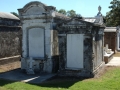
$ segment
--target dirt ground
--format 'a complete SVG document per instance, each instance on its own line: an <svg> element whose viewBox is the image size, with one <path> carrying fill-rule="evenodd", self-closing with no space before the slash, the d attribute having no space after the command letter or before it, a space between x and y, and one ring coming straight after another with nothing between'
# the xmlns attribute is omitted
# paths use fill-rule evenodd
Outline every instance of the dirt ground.
<svg viewBox="0 0 120 90"><path fill-rule="evenodd" d="M15 62L2 65L0 65L0 73L10 71L15 69L20 68L20 61L17 61Z"/></svg>
<svg viewBox="0 0 120 90"><path fill-rule="evenodd" d="M116 52L114 55L114 57L120 57L120 52Z"/></svg>
<svg viewBox="0 0 120 90"><path fill-rule="evenodd" d="M102 70L97 74L96 74L94 78L99 78L103 75L108 71L109 71L113 69L118 67L115 66L104 66L106 67Z"/></svg>

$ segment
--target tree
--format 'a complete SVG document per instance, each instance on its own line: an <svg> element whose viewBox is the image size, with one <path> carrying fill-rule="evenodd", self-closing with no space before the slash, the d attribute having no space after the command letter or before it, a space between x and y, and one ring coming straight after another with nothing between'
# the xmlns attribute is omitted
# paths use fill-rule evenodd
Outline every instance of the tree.
<svg viewBox="0 0 120 90"><path fill-rule="evenodd" d="M77 17L77 18L81 18L83 17L79 14L76 14L76 11L72 10L67 11L63 9L58 10L58 12L62 14L63 14L72 18Z"/></svg>
<svg viewBox="0 0 120 90"><path fill-rule="evenodd" d="M108 7L111 9L109 12L108 11L105 18L106 20L106 26L116 26L120 25L120 1L118 0L114 0L110 2L111 6Z"/></svg>
<svg viewBox="0 0 120 90"><path fill-rule="evenodd" d="M58 12L62 14L66 15L66 11L64 9L60 9Z"/></svg>
<svg viewBox="0 0 120 90"><path fill-rule="evenodd" d="M68 12L67 10L67 16L71 17L75 17L77 14L76 15L76 11L72 10L69 10Z"/></svg>
<svg viewBox="0 0 120 90"><path fill-rule="evenodd" d="M19 15L15 12L11 12L11 14L16 15L14 16L19 17Z"/></svg>

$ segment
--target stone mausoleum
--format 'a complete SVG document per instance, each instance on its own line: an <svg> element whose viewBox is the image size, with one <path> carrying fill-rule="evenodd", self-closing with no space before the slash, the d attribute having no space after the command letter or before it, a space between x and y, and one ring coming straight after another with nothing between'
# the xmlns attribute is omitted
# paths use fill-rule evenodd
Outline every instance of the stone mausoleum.
<svg viewBox="0 0 120 90"><path fill-rule="evenodd" d="M99 11L96 17L79 19L80 18L74 18L69 20L65 22L62 22L62 24L58 25L58 29L57 27L59 39L59 54L60 60L59 58L59 63L60 69L59 67L60 73L60 75L80 76L90 77L96 75L94 74L98 73L101 68L104 67L105 63L104 62L104 56L103 52L104 42L104 31L105 25L104 27L103 19L102 15L100 11L101 11L101 7L99 7Z"/></svg>
<svg viewBox="0 0 120 90"><path fill-rule="evenodd" d="M50 73L55 72L59 72L60 75L81 76L87 76L89 77L94 75L104 66L103 51L104 41L103 37L104 29L105 27L103 23L103 19L100 11L101 7L99 7L99 12L97 16L91 19L92 18L85 18L79 17L71 18L57 12L56 11L55 7L51 6L48 6L40 2L36 1L26 4L22 9L18 9L19 13L19 17L21 21L22 25L23 34L22 43L22 52L21 65L21 69L25 69L26 70L28 74L34 74L36 70L37 71L48 72Z"/></svg>
<svg viewBox="0 0 120 90"><path fill-rule="evenodd" d="M18 9L19 13L19 16L21 20L22 26L23 35L22 42L22 52L21 65L21 69L25 69L26 70L28 74L34 74L34 71L42 71L51 73L53 72L57 72L59 67L59 61L58 57L59 53L58 48L58 41L57 30L54 30L54 26L56 25L55 20L60 19L62 18L58 16L60 15L55 12L55 7L51 6L48 6L40 2L34 1L36 2L31 2L25 5L22 9Z"/></svg>

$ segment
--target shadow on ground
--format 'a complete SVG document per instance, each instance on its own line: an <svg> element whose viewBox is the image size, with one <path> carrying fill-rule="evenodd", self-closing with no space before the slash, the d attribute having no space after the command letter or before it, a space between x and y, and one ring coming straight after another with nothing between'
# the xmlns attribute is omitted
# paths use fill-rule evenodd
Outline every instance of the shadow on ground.
<svg viewBox="0 0 120 90"><path fill-rule="evenodd" d="M28 83L28 84L42 87L55 88L59 88L57 87L62 88L68 88L70 87L79 81L81 81L85 78L66 77L59 77L55 74L42 73L38 73L34 75L28 75L25 73L21 72L21 69L17 69L3 73L0 74L0 86L2 86L16 82L19 82L20 81Z"/></svg>
<svg viewBox="0 0 120 90"><path fill-rule="evenodd" d="M72 86L76 83L80 81L82 81L82 79L76 79L72 78L74 79L69 78L65 79L66 78L62 78L58 79L54 78L51 80L49 80L38 84L37 82L37 84L33 83L31 83L27 82L27 84L36 86L40 87L51 88L68 88ZM6 80L4 79L0 79L0 86L5 86L3 85L11 84L17 82L17 81ZM60 79L61 79L61 80L60 81Z"/></svg>
<svg viewBox="0 0 120 90"><path fill-rule="evenodd" d="M19 69L15 69L7 72L1 73L0 74L0 79L4 79L14 81L19 81L31 83L40 83L50 78L55 76L57 74L52 74L48 73L40 72L33 75L28 75L24 72L22 72L20 68Z"/></svg>
<svg viewBox="0 0 120 90"><path fill-rule="evenodd" d="M57 76L53 78L42 83L38 84L31 84L34 85L42 87L53 88L68 88L72 86L76 83L85 79L86 78L82 78L68 77L61 77Z"/></svg>

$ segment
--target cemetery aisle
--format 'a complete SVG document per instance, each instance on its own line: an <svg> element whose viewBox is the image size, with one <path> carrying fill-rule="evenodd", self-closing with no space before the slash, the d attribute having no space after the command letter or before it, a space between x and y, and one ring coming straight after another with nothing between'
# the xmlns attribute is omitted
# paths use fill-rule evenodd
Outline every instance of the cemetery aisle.
<svg viewBox="0 0 120 90"><path fill-rule="evenodd" d="M115 54L114 55L110 62L105 65L110 66L120 66L120 52L118 52Z"/></svg>

